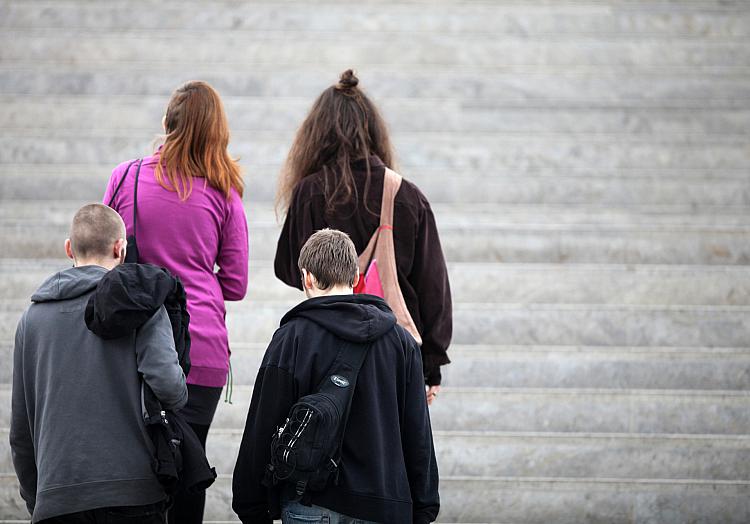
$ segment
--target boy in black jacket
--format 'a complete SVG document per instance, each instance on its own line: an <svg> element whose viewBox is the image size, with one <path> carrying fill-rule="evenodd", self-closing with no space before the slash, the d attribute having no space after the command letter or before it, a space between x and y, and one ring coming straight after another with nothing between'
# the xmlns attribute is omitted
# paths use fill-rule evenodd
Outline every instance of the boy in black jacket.
<svg viewBox="0 0 750 524"><path fill-rule="evenodd" d="M331 523L346 522L347 518L386 523L429 523L436 519L439 509L438 474L426 401L420 351L413 338L397 324L391 310L382 299L369 295L354 295L352 290L358 279L357 256L353 243L345 234L334 230L322 230L311 236L302 249L298 260L307 299L285 315L266 352L257 377L233 480L233 509L244 523L269 523L280 516L283 522L296 522L295 516L303 516L302 520L326 516ZM292 487L285 484L268 490L262 483L270 456L271 435L284 423L290 408L299 398L314 392L335 359L340 339L358 343L372 343L359 374L344 437L338 484L330 483L324 491L312 493L312 506L305 506L295 500Z"/></svg>

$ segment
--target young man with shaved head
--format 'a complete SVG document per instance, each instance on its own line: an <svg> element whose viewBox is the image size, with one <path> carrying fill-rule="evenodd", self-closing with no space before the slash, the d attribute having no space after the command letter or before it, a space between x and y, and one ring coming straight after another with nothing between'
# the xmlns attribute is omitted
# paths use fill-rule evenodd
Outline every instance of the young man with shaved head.
<svg viewBox="0 0 750 524"><path fill-rule="evenodd" d="M62 524L73 523L165 523L165 494L152 469L152 446L146 431L141 410L141 377L149 385L166 409L179 409L187 400L185 378L177 360L170 321L163 307L132 335L110 340L99 338L87 329L84 317L87 302L102 277L124 261L126 251L125 226L116 211L100 204L90 204L81 208L74 217L69 238L65 242L65 252L74 262L74 267L59 272L45 281L31 298L32 302L19 321L15 340L10 441L14 466L20 483L21 493L34 522Z"/></svg>

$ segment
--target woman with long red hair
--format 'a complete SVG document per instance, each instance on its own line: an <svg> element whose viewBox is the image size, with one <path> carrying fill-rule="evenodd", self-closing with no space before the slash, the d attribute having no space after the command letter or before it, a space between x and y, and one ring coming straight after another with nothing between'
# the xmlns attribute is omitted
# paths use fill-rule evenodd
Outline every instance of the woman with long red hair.
<svg viewBox="0 0 750 524"><path fill-rule="evenodd" d="M229 128L221 100L217 92L208 83L195 81L184 84L173 93L166 110L163 122L165 134L164 144L151 156L121 164L113 171L103 201L119 212L125 222L129 236L135 234L139 261L165 267L180 278L185 286L190 317L191 353L191 368L187 379L189 395L188 404L181 412L204 446L211 423L229 372L229 348L225 316L225 302L244 299L247 286L248 254L248 236L246 218L242 202L243 183L238 162L228 154ZM178 493L174 506L169 512L171 522L185 523L202 522L206 495ZM137 215L132 212L137 201Z"/></svg>

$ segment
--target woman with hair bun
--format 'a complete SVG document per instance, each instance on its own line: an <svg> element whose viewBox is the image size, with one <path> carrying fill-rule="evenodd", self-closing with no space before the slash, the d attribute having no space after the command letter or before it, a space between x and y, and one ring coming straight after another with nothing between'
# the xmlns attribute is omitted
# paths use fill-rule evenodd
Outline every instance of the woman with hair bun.
<svg viewBox="0 0 750 524"><path fill-rule="evenodd" d="M323 228L337 229L348 233L360 254L365 250L371 237L380 226L380 213L386 168L394 168L394 155L386 125L377 108L358 86L359 80L351 69L342 74L338 83L328 88L318 97L297 133L282 172L277 195L277 209L287 214L275 255L275 270L277 277L288 285L302 289L301 277L297 262L301 248L311 234ZM423 363L429 404L438 396L441 380L440 367L450 362L447 353L452 334L452 305L447 271L432 210L426 198L413 183L403 179L394 201L393 235L398 283L407 308L422 340Z"/></svg>
<svg viewBox="0 0 750 524"><path fill-rule="evenodd" d="M181 412L204 446L211 423L229 372L229 348L225 316L225 301L243 300L247 289L248 255L248 230L242 201L243 183L238 162L228 154L229 130L221 99L216 91L207 83L194 81L182 85L171 96L163 121L165 136L164 143L153 155L121 164L113 171L103 201L119 212L126 224L128 236L135 234L139 261L165 267L182 280L186 291L191 341L191 368L187 378L189 397L187 405ZM202 523L206 494L177 493L173 508L169 510L169 522ZM137 199L137 232L132 209Z"/></svg>

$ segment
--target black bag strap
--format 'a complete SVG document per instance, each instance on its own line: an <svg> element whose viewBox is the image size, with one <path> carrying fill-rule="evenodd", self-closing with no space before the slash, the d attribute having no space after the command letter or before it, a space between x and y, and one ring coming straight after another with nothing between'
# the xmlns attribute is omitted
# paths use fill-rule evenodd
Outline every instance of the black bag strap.
<svg viewBox="0 0 750 524"><path fill-rule="evenodd" d="M133 215L133 233L132 235L134 244L135 240L137 228L137 207L138 197L137 199L138 191L138 186L139 176L143 160L144 159L140 159L135 173L134 190Z"/></svg>
<svg viewBox="0 0 750 524"><path fill-rule="evenodd" d="M110 207L112 207L113 202L125 180L131 167L137 160L132 160L128 165L122 177L118 183L107 205Z"/></svg>
<svg viewBox="0 0 750 524"><path fill-rule="evenodd" d="M133 217L133 237L135 237L137 216L137 199L139 175L143 161L143 158L138 160L134 160L129 163L121 179L115 189L109 201L108 206L111 207L127 176L132 165L138 162L135 175L134 190Z"/></svg>
<svg viewBox="0 0 750 524"><path fill-rule="evenodd" d="M372 344L358 343L343 341L336 358L318 387L318 392L329 395L337 406L340 412L344 414L342 418L338 436L337 455L340 455L341 449L351 407L352 400L360 372L368 352Z"/></svg>

